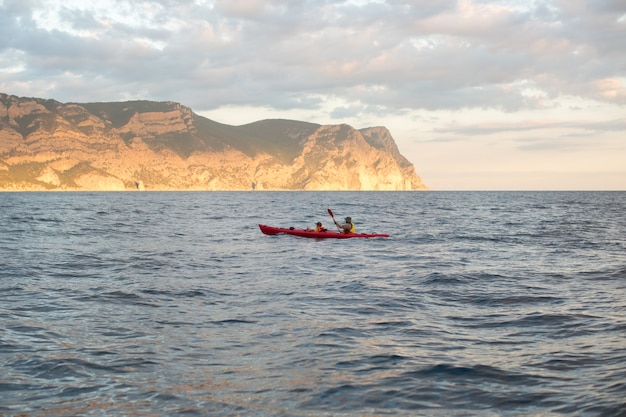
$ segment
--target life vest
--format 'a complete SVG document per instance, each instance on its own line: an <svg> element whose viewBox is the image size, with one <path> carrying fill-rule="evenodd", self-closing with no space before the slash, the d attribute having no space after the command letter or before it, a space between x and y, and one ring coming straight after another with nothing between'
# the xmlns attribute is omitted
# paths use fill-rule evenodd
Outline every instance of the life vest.
<svg viewBox="0 0 626 417"><path fill-rule="evenodd" d="M316 224L316 228L315 231L318 232L323 232L327 230L326 228L322 226L317 226Z"/></svg>
<svg viewBox="0 0 626 417"><path fill-rule="evenodd" d="M350 222L351 228L349 231L344 231L344 233L355 233L356 229L355 224L352 222Z"/></svg>

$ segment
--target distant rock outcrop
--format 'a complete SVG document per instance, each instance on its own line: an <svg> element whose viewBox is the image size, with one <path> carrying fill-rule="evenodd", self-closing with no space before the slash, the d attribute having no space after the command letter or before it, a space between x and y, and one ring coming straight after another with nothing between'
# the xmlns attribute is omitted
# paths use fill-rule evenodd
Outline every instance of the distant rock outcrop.
<svg viewBox="0 0 626 417"><path fill-rule="evenodd" d="M110 103L62 103L52 100L19 97L0 94L0 190L252 190L423 190L427 189L416 173L413 165L401 155L389 131L384 126L357 130L347 125L322 125L290 120L265 120L241 126L232 126L221 124L195 114L188 108L177 103L141 101Z"/></svg>

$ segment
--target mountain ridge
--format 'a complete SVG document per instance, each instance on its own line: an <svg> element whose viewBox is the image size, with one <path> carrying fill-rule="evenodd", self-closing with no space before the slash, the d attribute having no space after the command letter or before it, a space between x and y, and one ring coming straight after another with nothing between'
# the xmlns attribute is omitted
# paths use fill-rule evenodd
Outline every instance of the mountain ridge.
<svg viewBox="0 0 626 417"><path fill-rule="evenodd" d="M51 99L20 97L0 93L0 191L47 191L203 190L427 190L410 162L402 156L390 132L384 127L371 127L357 130L347 124L325 125L286 119L266 119L238 126L223 124L199 115L178 102L138 100L122 102L64 103Z"/></svg>

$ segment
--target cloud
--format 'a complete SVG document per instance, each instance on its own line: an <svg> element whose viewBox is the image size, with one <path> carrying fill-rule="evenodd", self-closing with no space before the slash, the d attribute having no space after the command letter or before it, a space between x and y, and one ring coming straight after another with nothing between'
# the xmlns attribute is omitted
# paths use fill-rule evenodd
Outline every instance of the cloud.
<svg viewBox="0 0 626 417"><path fill-rule="evenodd" d="M467 135L478 135L499 134L509 132L514 132L553 129L564 129L583 130L593 132L605 132L626 131L626 118L612 120L599 122L595 121L583 121L573 122L554 119L532 120L525 120L510 122L494 122L471 124L459 124L451 125L445 128L436 129L438 133L453 133Z"/></svg>
<svg viewBox="0 0 626 417"><path fill-rule="evenodd" d="M262 0L215 0L215 9L226 16L236 18L253 19L261 17L266 7L266 2Z"/></svg>
<svg viewBox="0 0 626 417"><path fill-rule="evenodd" d="M392 112L404 109L498 108L509 111L540 106L525 96L520 81L551 98L569 94L601 101L624 103L623 70L626 64L624 26L619 2L555 2L553 6L523 2L434 1L424 5L406 1L369 2L325 1L284 2L255 0L181 1L104 1L91 8L81 2L29 2L6 0L1 4L1 54L19 50L24 70L21 74L2 72L2 86L28 79L36 86L45 79L55 79L53 92L61 99L82 100L63 93L80 79L90 87L90 96L110 101L140 92L152 99L177 99L207 109L225 105L251 104L281 107L300 106L298 98L309 96L339 97L355 106Z"/></svg>

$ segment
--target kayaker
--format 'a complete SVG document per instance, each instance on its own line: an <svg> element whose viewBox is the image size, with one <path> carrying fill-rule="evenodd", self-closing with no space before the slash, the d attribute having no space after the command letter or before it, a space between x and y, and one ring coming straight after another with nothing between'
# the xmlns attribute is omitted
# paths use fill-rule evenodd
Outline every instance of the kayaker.
<svg viewBox="0 0 626 417"><path fill-rule="evenodd" d="M322 224L321 222L317 222L316 225L315 231L318 232L326 232L327 230Z"/></svg>
<svg viewBox="0 0 626 417"><path fill-rule="evenodd" d="M345 217L345 222L344 224L340 224L335 221L336 226L341 229L343 233L355 233L355 226L353 222L352 221L351 217Z"/></svg>

